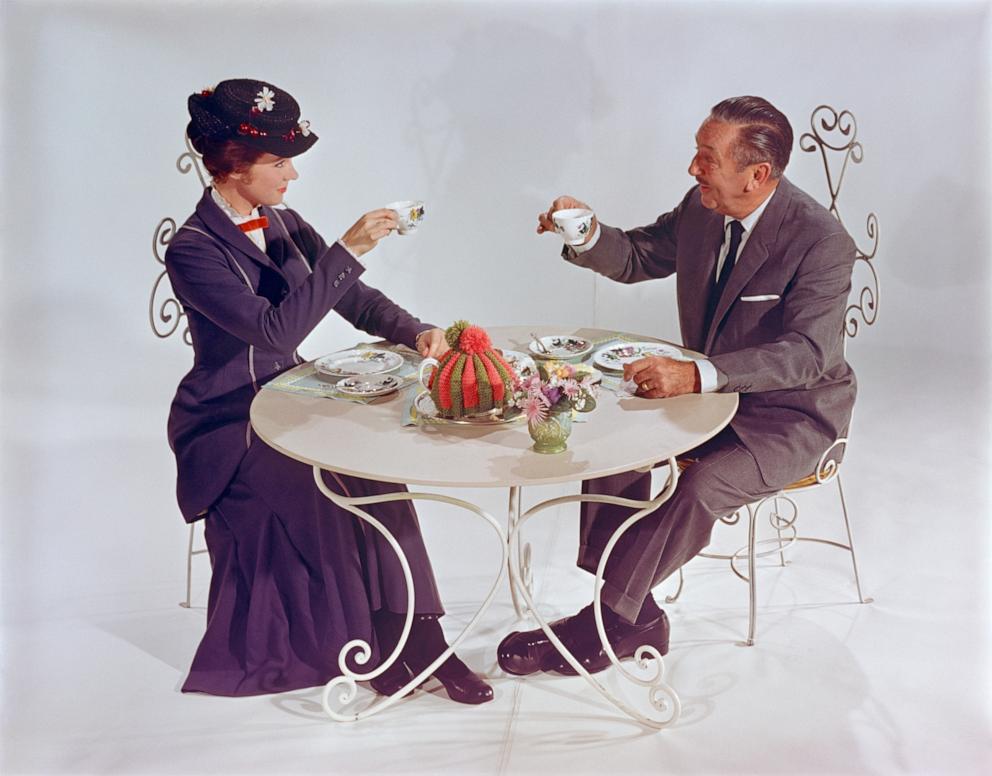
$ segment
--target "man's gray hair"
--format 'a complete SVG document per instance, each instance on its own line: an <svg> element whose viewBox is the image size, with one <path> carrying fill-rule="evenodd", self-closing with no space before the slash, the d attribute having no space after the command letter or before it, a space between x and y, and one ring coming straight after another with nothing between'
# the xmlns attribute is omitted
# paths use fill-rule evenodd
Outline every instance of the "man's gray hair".
<svg viewBox="0 0 992 776"><path fill-rule="evenodd" d="M780 178L788 164L793 143L793 132L787 117L765 99L753 96L741 96L725 99L713 107L709 118L737 126L738 130L732 149L732 155L739 169L766 161L771 165L771 177Z"/></svg>

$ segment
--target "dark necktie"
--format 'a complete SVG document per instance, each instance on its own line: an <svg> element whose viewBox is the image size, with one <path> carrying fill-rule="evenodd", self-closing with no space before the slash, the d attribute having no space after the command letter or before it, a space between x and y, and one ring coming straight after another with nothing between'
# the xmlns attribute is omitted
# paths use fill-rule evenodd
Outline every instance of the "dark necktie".
<svg viewBox="0 0 992 776"><path fill-rule="evenodd" d="M708 301L706 318L704 331L708 331L721 296L735 264L738 251L744 229L743 224L737 220L732 220L730 224L730 241L728 251L718 277L710 293Z"/></svg>

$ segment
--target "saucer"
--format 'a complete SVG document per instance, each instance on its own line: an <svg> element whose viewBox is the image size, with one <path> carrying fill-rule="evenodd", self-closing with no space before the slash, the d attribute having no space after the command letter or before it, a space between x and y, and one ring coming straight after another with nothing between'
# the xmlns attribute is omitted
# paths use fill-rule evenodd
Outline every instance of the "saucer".
<svg viewBox="0 0 992 776"><path fill-rule="evenodd" d="M334 388L340 393L348 396L361 397L376 397L392 393L399 389L403 381L394 375L387 374L368 377L347 377L337 382Z"/></svg>

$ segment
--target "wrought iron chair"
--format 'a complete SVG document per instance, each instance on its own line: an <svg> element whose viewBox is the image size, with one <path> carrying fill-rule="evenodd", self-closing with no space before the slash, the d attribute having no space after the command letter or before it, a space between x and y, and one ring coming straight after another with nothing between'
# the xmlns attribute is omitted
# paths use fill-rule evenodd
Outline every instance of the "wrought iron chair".
<svg viewBox="0 0 992 776"><path fill-rule="evenodd" d="M756 559L778 554L780 565L785 566L785 551L798 542L812 542L831 546L847 551L850 555L859 603L871 603L873 599L863 596L848 512L841 482L838 452L846 449L849 440L845 437L836 440L822 455L814 473L774 494L744 507L748 516L748 540L745 546L730 554L700 552L700 557L730 561L731 570L749 586L749 618L746 645L753 646L756 626ZM857 139L857 124L853 114L846 110L839 112L827 105L820 105L813 112L810 120L811 130L800 137L800 148L805 152L820 152L826 176L830 200L828 210L842 223L837 206L837 201L849 162L862 163L863 147ZM799 511L794 495L823 487L836 482L848 543L822 538L799 536L796 527ZM875 213L868 213L866 225L867 234L871 244L868 252L857 249L855 269L867 268L867 278L855 294L845 313L844 345L859 334L862 324L869 327L877 320L879 297L879 280L873 262L878 248L878 223ZM757 519L764 511L769 511L768 518L776 534L775 538L756 540ZM677 590L665 600L670 603L678 599L685 579L680 568ZM743 509L720 520L727 525L738 525ZM835 181L829 160L840 155L840 169ZM745 559L747 564L746 574L737 565ZM680 470L690 465L690 461L679 461ZM783 514L782 504L788 505L788 514ZM764 545L774 545L771 549L757 550Z"/></svg>
<svg viewBox="0 0 992 776"><path fill-rule="evenodd" d="M149 319L151 327L157 337L167 339L178 330L186 314L171 288L164 265L164 251L177 230L177 225L174 219L167 217L160 221L153 235L153 254L161 269L153 285L149 305ZM189 525L186 559L186 598L178 605L190 609L191 599L193 556L208 553L206 548L194 549L195 542L196 522ZM198 154L186 139L186 150L177 158L176 167L184 175L194 170L203 188L209 185ZM181 339L188 346L192 345L188 324L183 328Z"/></svg>

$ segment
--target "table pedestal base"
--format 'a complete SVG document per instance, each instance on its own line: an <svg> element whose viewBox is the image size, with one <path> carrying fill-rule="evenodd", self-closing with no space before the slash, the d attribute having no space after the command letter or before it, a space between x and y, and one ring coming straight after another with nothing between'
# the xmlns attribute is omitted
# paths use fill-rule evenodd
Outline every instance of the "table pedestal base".
<svg viewBox="0 0 992 776"><path fill-rule="evenodd" d="M672 496L680 474L674 458L669 458L669 480L656 497L647 502L603 495L586 494L559 497L538 503L519 516L519 494L515 494L517 514L513 513L514 496L511 491L511 526L508 539L511 547L521 547L520 530L527 521L540 511L563 504L583 502L612 504L637 509L616 531L605 548L597 568L593 594L594 613L598 635L606 653L621 679L647 689L649 703L661 716L643 714L616 696L586 670L564 645L537 610L533 598L529 567L530 552L517 553L515 562L511 551L509 568L511 589L516 607L519 598L555 647L578 674L582 676L607 700L629 716L645 726L660 730L675 723L681 714L681 702L675 690L664 681L664 663L662 655L653 647L643 644L634 654L635 664L645 675L641 676L632 672L619 661L607 637L602 617L601 593L606 565L614 547L621 537L632 525L653 512Z"/></svg>
<svg viewBox="0 0 992 776"><path fill-rule="evenodd" d="M350 640L340 651L338 663L342 675L327 682L322 693L322 707L333 720L348 722L363 719L387 709L419 685L452 654L489 608L506 569L509 573L511 595L518 618L531 615L572 668L613 705L641 724L659 730L674 724L681 714L681 703L676 691L664 681L664 663L662 655L653 647L644 644L635 651L635 664L645 675L639 676L620 662L607 638L603 622L600 596L607 561L620 537L636 522L652 513L673 494L678 478L678 469L674 459L669 459L669 480L654 499L642 501L602 495L583 494L549 499L535 505L521 516L519 487L511 487L509 501L509 533L486 511L464 500L437 494L401 492L354 498L336 494L325 485L319 467L314 467L314 479L321 493L338 506L355 515L383 535L399 558L407 590L407 612L399 642L393 652L373 670L365 673L352 671L348 661L361 666L367 663L372 653L371 644L361 639ZM385 672L398 658L409 636L414 614L414 589L409 564L398 542L380 521L360 507L399 500L439 502L459 507L479 516L489 524L499 539L501 556L497 574L484 601L471 620L440 656L393 695L381 696L359 711L345 712L344 708L354 702L358 693L357 682L371 680ZM597 632L606 653L621 679L647 689L649 703L661 716L643 714L615 695L589 673L568 650L538 612L533 597L530 545L522 543L520 532L524 524L536 514L551 507L578 502L608 503L638 510L619 527L606 546L597 569L593 599Z"/></svg>
<svg viewBox="0 0 992 776"><path fill-rule="evenodd" d="M384 536L398 557L403 571L407 592L407 610L404 625L398 644L391 654L372 671L362 673L350 670L348 656L354 664L365 665L372 655L371 645L363 640L357 639L347 642L339 654L338 664L342 675L331 680L325 685L322 695L322 707L333 720L348 722L366 718L389 708L428 678L447 659L475 626L491 604L507 567L507 536L499 523L484 510L466 501L442 495L421 493L401 492L354 498L339 495L328 488L322 479L320 466L313 469L316 484L321 493L331 501L367 523ZM398 658L408 639L414 614L414 585L408 562L398 542L383 524L360 507L368 505L402 500L415 501L436 501L460 507L484 519L497 534L501 553L497 574L484 601L471 620L442 654L392 696L380 696L362 710L347 713L340 710L352 703L357 698L357 682L371 680L385 672ZM331 705L335 691L338 709Z"/></svg>

